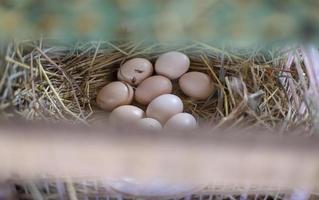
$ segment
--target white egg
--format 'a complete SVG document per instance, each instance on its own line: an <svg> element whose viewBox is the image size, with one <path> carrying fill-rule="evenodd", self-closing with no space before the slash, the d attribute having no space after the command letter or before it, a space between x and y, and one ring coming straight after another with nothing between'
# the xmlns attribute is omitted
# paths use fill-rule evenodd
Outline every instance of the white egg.
<svg viewBox="0 0 319 200"><path fill-rule="evenodd" d="M196 120L191 114L187 113L178 113L170 118L166 123L164 127L165 130L185 131L189 131L193 130L197 127L197 123Z"/></svg>
<svg viewBox="0 0 319 200"><path fill-rule="evenodd" d="M181 99L177 96L172 94L165 94L157 97L153 100L150 103L147 108L146 113L147 117L156 119L157 120L161 123L163 124L172 116L183 111L183 103Z"/></svg>
<svg viewBox="0 0 319 200"><path fill-rule="evenodd" d="M137 128L143 131L160 132L162 129L162 125L157 120L150 118L145 118L138 120L136 124Z"/></svg>
<svg viewBox="0 0 319 200"><path fill-rule="evenodd" d="M125 105L118 107L112 111L109 117L109 122L115 126L128 126L134 123L138 120L143 118L145 114L143 110L135 106L131 105Z"/></svg>

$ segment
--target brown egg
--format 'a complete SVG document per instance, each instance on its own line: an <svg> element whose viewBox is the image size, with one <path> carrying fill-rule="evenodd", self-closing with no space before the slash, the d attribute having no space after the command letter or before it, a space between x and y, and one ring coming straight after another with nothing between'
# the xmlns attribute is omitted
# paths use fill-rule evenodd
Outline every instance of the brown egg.
<svg viewBox="0 0 319 200"><path fill-rule="evenodd" d="M143 110L135 106L131 105L125 105L118 107L112 111L109 117L110 123L116 126L129 126L135 123L139 120L143 118L145 114Z"/></svg>
<svg viewBox="0 0 319 200"><path fill-rule="evenodd" d="M213 85L212 80L207 74L199 72L189 72L185 74L179 79L179 85L182 91L187 95L197 100L204 100L208 98L212 93L214 89Z"/></svg>
<svg viewBox="0 0 319 200"><path fill-rule="evenodd" d="M155 69L156 73L167 77L173 80L178 78L188 71L188 70L190 66L190 61L188 57L184 54L180 52L173 51L162 54L159 57L156 61L155 65Z"/></svg>
<svg viewBox="0 0 319 200"><path fill-rule="evenodd" d="M128 84L123 82L117 81L116 82L112 82L102 88L98 93L96 99L97 105L102 109L107 111L111 111L115 108L122 105L126 105L131 103L133 99L134 93L133 88Z"/></svg>
<svg viewBox="0 0 319 200"><path fill-rule="evenodd" d="M117 74L117 78L120 80L130 83L132 85L137 85L140 83L146 78L152 75L153 71L153 67L151 62L146 59L142 58L134 58L125 62L120 68Z"/></svg>
<svg viewBox="0 0 319 200"><path fill-rule="evenodd" d="M183 111L183 103L181 99L177 96L172 94L164 94L155 98L148 106L146 112L147 117L157 119L160 123L164 124L168 119L174 115Z"/></svg>
<svg viewBox="0 0 319 200"><path fill-rule="evenodd" d="M157 76L152 76L146 79L139 84L135 92L135 100L139 103L143 105L147 105L148 104L155 98L163 94L168 94L172 92L172 84L170 80L164 76L156 75Z"/></svg>

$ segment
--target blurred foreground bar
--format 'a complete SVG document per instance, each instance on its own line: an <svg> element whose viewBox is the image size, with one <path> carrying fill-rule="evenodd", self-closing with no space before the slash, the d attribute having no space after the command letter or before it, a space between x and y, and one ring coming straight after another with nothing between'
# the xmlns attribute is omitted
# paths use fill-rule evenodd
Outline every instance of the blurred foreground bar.
<svg viewBox="0 0 319 200"><path fill-rule="evenodd" d="M43 175L54 178L72 177L78 179L93 179L116 178L127 176L143 180L153 179L157 177L178 183L187 183L203 185L219 185L226 186L235 185L244 188L248 186L284 188L290 189L299 187L313 190L318 192L319 186L318 178L319 172L319 140L315 138L308 139L302 138L288 138L268 136L255 132L261 137L232 136L228 133L221 137L217 134L209 135L203 130L190 135L165 134L157 135L129 132L118 132L110 130L92 130L84 128L49 128L7 127L1 126L0 131L0 172L1 178L6 180L15 178L22 179L43 177Z"/></svg>

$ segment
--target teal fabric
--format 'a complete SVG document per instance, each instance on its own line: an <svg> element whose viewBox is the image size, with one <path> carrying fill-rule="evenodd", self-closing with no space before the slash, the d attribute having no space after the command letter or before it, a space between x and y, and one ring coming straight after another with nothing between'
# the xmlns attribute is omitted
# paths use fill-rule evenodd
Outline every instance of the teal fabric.
<svg viewBox="0 0 319 200"><path fill-rule="evenodd" d="M267 43L277 41L306 41L318 42L319 32L319 0L263 0L140 0L1 0L0 5L0 39L13 37L22 39L37 38L41 36L59 38L68 38L72 41L77 39L104 40L116 40L123 39L146 40L163 42L180 41L199 41L207 43L220 42L228 42L243 45L254 43Z"/></svg>

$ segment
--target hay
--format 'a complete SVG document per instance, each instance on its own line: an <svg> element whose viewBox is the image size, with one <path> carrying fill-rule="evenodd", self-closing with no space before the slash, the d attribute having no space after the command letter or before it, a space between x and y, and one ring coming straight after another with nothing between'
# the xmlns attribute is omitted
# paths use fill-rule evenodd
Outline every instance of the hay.
<svg viewBox="0 0 319 200"><path fill-rule="evenodd" d="M116 79L115 74L121 63L130 58L137 57L144 57L149 59L153 62L162 53L171 50L176 50L184 52L191 58L191 70L204 72L210 75L213 79L217 89L213 95L205 101L195 101L185 96L174 82L174 93L181 97L185 105L186 112L190 112L201 121L217 127L239 126L248 128L257 126L269 129L285 130L299 126L308 126L309 118L307 112L299 113L300 104L295 104L293 99L287 94L288 90L283 86L287 79L294 84L294 92L301 97L304 92L299 83L296 68L285 69L287 53L276 50L256 49L245 51L238 49L225 48L225 49L213 47L202 43L196 43L188 45L150 44L144 42L129 42L113 43L100 41L96 42L79 43L73 46L61 45L47 41L27 41L8 45L5 58L6 63L2 69L3 73L0 79L1 103L0 110L8 119L14 114L28 120L46 120L51 122L66 121L73 123L83 123L90 124L107 119L105 113L96 107L95 98L98 90L111 81Z"/></svg>
<svg viewBox="0 0 319 200"><path fill-rule="evenodd" d="M274 131L279 134L292 129L300 128L304 130L310 130L312 120L304 100L304 96L308 83L307 76L303 74L303 62L292 64L290 55L297 53L294 48L283 51L282 49L254 49L246 50L230 48L220 48L197 42L189 45L151 44L144 42L110 42L104 41L81 43L70 45L48 40L30 41L13 42L2 48L0 63L0 117L4 119L43 120L52 123L63 121L74 124L80 123L90 125L106 121L107 113L96 106L95 99L98 90L111 81L116 79L116 73L121 63L130 58L137 57L144 57L154 62L160 54L172 50L177 50L185 53L191 58L191 70L205 72L211 76L217 88L213 95L205 101L195 101L185 96L174 83L174 93L181 97L184 103L185 111L193 114L203 125L215 128L231 128L235 126L246 129L257 127ZM108 195L103 186L98 186L94 183L65 183L60 181L45 183L40 182L31 187L18 185L19 195L24 199L43 199L49 198L56 199L65 196L71 199L76 194L79 199L93 198ZM282 199L286 196L280 190L276 194L259 195L251 195L221 194L216 196L209 194L199 194L192 197L192 199L208 199L212 198L227 199L255 199L260 198L267 199L268 195L276 199Z"/></svg>
<svg viewBox="0 0 319 200"><path fill-rule="evenodd" d="M56 183L45 181L47 180L42 180L36 185L32 182L33 189L37 191L32 191L29 183L28 187L24 187L18 186L18 190L20 193L19 197L26 200L37 199L35 200L42 199L93 199L132 200L144 199L140 197L133 197L124 195L120 195L113 191L109 188L102 182L98 182L86 181L69 185L69 187L74 187L70 190L75 190L77 196L74 198L71 197L67 188L67 183L63 183L59 181L55 182ZM172 198L162 198L165 199L171 199L169 200L178 199L204 200L219 199L221 200L226 199L236 200L243 199L249 200L260 199L269 199L280 200L285 199L290 197L290 194L285 194L280 190L273 190L268 192L266 195L264 191L257 190L251 191L245 189L241 189L237 190L233 188L228 188L228 191L232 191L232 193L228 194L224 192L224 188L219 187L214 189L215 193L214 194L203 192L196 194L186 196L188 197ZM41 196L36 199L34 193L41 194ZM161 199L160 197L155 199Z"/></svg>

